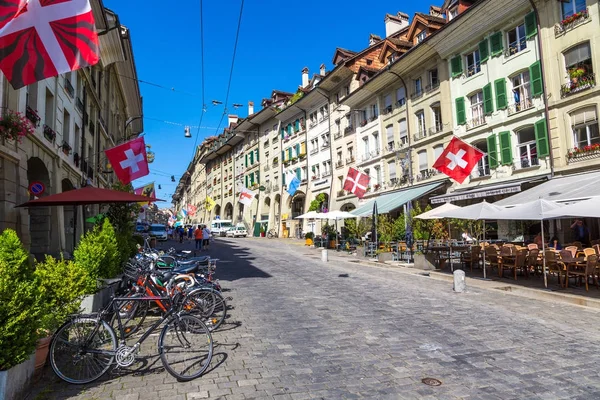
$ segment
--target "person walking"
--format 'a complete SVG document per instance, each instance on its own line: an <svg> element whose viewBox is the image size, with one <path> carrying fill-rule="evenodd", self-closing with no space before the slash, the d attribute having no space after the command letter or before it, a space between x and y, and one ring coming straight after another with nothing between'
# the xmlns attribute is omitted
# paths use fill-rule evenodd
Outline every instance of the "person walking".
<svg viewBox="0 0 600 400"><path fill-rule="evenodd" d="M190 225L190 226L187 233L188 234L187 237L188 235L188 240L191 241L194 233L194 229L193 225Z"/></svg>
<svg viewBox="0 0 600 400"><path fill-rule="evenodd" d="M208 250L210 242L211 234L210 230L208 229L207 225L204 225L203 228L203 245L205 250Z"/></svg>
<svg viewBox="0 0 600 400"><path fill-rule="evenodd" d="M198 250L202 251L203 237L203 232L201 224L200 226L199 224L197 228L194 232L195 244L195 249Z"/></svg>
<svg viewBox="0 0 600 400"><path fill-rule="evenodd" d="M184 228L181 226L178 227L179 243L183 243L184 233Z"/></svg>

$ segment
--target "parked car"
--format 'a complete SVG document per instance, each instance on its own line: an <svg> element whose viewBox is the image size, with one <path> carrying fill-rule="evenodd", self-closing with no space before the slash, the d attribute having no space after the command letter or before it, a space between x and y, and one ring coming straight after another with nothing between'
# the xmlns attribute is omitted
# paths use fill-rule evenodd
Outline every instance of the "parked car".
<svg viewBox="0 0 600 400"><path fill-rule="evenodd" d="M159 224L152 224L153 225L150 225L149 233L148 231L150 237L153 237L160 241L166 241L168 238L166 227L165 225Z"/></svg>
<svg viewBox="0 0 600 400"><path fill-rule="evenodd" d="M247 237L248 234L246 229L242 226L235 226L237 227L232 227L226 232L226 236L229 237Z"/></svg>
<svg viewBox="0 0 600 400"><path fill-rule="evenodd" d="M211 224L211 234L216 237L219 236L226 236L227 231L232 227L233 227L232 222L231 220L213 220Z"/></svg>
<svg viewBox="0 0 600 400"><path fill-rule="evenodd" d="M146 226L142 224L137 224L136 227L136 232L141 233L145 232L146 230Z"/></svg>

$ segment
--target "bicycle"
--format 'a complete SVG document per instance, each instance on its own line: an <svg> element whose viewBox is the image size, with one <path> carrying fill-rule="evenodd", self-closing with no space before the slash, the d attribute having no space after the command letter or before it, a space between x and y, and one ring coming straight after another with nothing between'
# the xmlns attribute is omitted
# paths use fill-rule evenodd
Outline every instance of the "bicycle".
<svg viewBox="0 0 600 400"><path fill-rule="evenodd" d="M168 308L162 317L152 324L133 346L127 346L125 340L126 336L121 319L119 303L158 301L174 304L170 297L152 296L139 296L137 297L113 297L108 305L95 315L81 315L75 316L60 327L54 336L50 345L50 363L53 370L60 379L72 384L84 384L92 382L105 374L114 362L120 367L127 367L133 364L142 343L160 326L166 321L158 337L158 349L162 364L168 372L180 381L189 381L202 375L210 364L213 353L213 342L211 333L205 324L197 317L181 312L175 307ZM119 332L119 342L110 322L113 311L115 315Z"/></svg>
<svg viewBox="0 0 600 400"><path fill-rule="evenodd" d="M267 236L269 238L277 238L278 236L278 234L275 229L274 230L273 228L268 231Z"/></svg>

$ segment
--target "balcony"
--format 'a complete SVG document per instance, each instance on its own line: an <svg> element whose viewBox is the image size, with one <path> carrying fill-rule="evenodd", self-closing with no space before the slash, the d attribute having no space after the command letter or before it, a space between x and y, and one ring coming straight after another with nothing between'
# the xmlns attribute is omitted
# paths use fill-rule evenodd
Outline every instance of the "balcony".
<svg viewBox="0 0 600 400"><path fill-rule="evenodd" d="M341 131L337 131L334 135L334 140L340 139L343 135Z"/></svg>
<svg viewBox="0 0 600 400"><path fill-rule="evenodd" d="M473 169L471 173L471 178L474 179L490 176L491 173L488 165L482 166L484 165L479 165Z"/></svg>
<svg viewBox="0 0 600 400"><path fill-rule="evenodd" d="M581 11L566 18L560 22L555 25L555 37L563 35L567 32L584 23L592 17L589 15L589 11L586 7L586 9Z"/></svg>
<svg viewBox="0 0 600 400"><path fill-rule="evenodd" d="M436 123L435 126L429 128L428 131L429 135L433 135L439 133L443 131L443 124L441 123Z"/></svg>
<svg viewBox="0 0 600 400"><path fill-rule="evenodd" d="M76 100L76 106L77 110L78 110L82 113L84 113L84 105L80 97L77 97Z"/></svg>
<svg viewBox="0 0 600 400"><path fill-rule="evenodd" d="M51 142L54 142L56 137L56 132L51 128L47 125L44 125L43 130L44 137Z"/></svg>
<svg viewBox="0 0 600 400"><path fill-rule="evenodd" d="M313 148L312 150L311 148L310 155L312 155L317 154L319 150L318 148Z"/></svg>
<svg viewBox="0 0 600 400"><path fill-rule="evenodd" d="M375 115L374 115L369 118L369 122L372 122L377 120L378 116L377 114Z"/></svg>
<svg viewBox="0 0 600 400"><path fill-rule="evenodd" d="M67 93L71 98L74 98L75 96L75 90L69 78L68 80L68 76L65 76L64 81L64 86Z"/></svg>
<svg viewBox="0 0 600 400"><path fill-rule="evenodd" d="M265 164L263 168L263 171L268 171L270 168L269 164Z"/></svg>
<svg viewBox="0 0 600 400"><path fill-rule="evenodd" d="M349 156L351 157L346 158L346 164L349 164L355 162L355 157L353 156Z"/></svg>
<svg viewBox="0 0 600 400"><path fill-rule="evenodd" d="M521 101L518 103L511 104L508 108L508 115L510 116L520 112L523 111L530 109L533 107L533 103L531 98L525 98L525 99Z"/></svg>
<svg viewBox="0 0 600 400"><path fill-rule="evenodd" d="M374 158L379 156L381 152L382 151L378 148L375 149L371 151L370 152L371 157Z"/></svg>
<svg viewBox="0 0 600 400"><path fill-rule="evenodd" d="M473 129L486 124L485 116L480 116L467 121L466 124L467 130Z"/></svg>
<svg viewBox="0 0 600 400"><path fill-rule="evenodd" d="M351 125L344 128L344 132L345 136L346 134L350 134L355 132L355 129L353 125Z"/></svg>
<svg viewBox="0 0 600 400"><path fill-rule="evenodd" d="M324 178L330 176L331 176L332 173L331 170L326 170L322 173L322 177Z"/></svg>
<svg viewBox="0 0 600 400"><path fill-rule="evenodd" d="M529 158L525 157L515 161L515 168L518 169L523 169L532 167L539 166L539 160L534 156L533 156Z"/></svg>
<svg viewBox="0 0 600 400"><path fill-rule="evenodd" d="M336 168L341 168L344 164L342 159L338 159L340 160L336 161L336 165L335 163Z"/></svg>
<svg viewBox="0 0 600 400"><path fill-rule="evenodd" d="M416 141L422 140L423 139L427 137L427 131L424 127L423 129L418 131L418 132L413 135L413 139Z"/></svg>
<svg viewBox="0 0 600 400"><path fill-rule="evenodd" d="M361 161L366 161L370 159L371 159L371 153L369 152L364 153L361 157Z"/></svg>
<svg viewBox="0 0 600 400"><path fill-rule="evenodd" d="M309 129L311 129L318 125L318 122L316 120L312 120L310 121L309 122Z"/></svg>
<svg viewBox="0 0 600 400"><path fill-rule="evenodd" d="M312 176L311 177L311 181L315 181L315 180L319 179L320 176L318 172L313 172Z"/></svg>
<svg viewBox="0 0 600 400"><path fill-rule="evenodd" d="M404 98L400 99L395 103L395 104L397 108L399 108L405 106L406 102L406 99Z"/></svg>
<svg viewBox="0 0 600 400"><path fill-rule="evenodd" d="M367 125L368 123L369 122L365 119L366 120L361 120L360 123L360 127L363 127Z"/></svg>
<svg viewBox="0 0 600 400"><path fill-rule="evenodd" d="M596 158L600 158L600 144L593 144L582 147L578 147L574 148L568 150L567 157L567 163L569 164L584 161L588 161Z"/></svg>
<svg viewBox="0 0 600 400"><path fill-rule="evenodd" d="M431 84L426 86L425 91L425 93L429 94L430 93L435 91L440 88L440 84L439 82L435 82Z"/></svg>
<svg viewBox="0 0 600 400"><path fill-rule="evenodd" d="M561 98L563 98L577 93L586 90L590 88L595 87L595 73L591 73L580 77L576 79L573 79L568 83L561 86Z"/></svg>
<svg viewBox="0 0 600 400"><path fill-rule="evenodd" d="M330 147L330 143L328 142L326 142L322 144L321 149L322 150L326 149Z"/></svg>
<svg viewBox="0 0 600 400"><path fill-rule="evenodd" d="M438 171L435 169L428 169L424 170L421 170L416 177L417 182L428 179L438 174Z"/></svg>
<svg viewBox="0 0 600 400"><path fill-rule="evenodd" d="M272 166L274 167L278 165L278 158L274 158L272 162Z"/></svg>
<svg viewBox="0 0 600 400"><path fill-rule="evenodd" d="M387 152L394 152L395 150L395 146L394 142L390 142L390 144L389 142L385 148Z"/></svg>
<svg viewBox="0 0 600 400"><path fill-rule="evenodd" d="M71 146L66 142L64 140L60 148L66 156L69 156L72 150Z"/></svg>
<svg viewBox="0 0 600 400"><path fill-rule="evenodd" d="M30 106L26 106L26 118L32 123L34 127L38 127L40 122L41 118L34 109L33 110Z"/></svg>
<svg viewBox="0 0 600 400"><path fill-rule="evenodd" d="M385 107L382 111L382 115L386 115L391 113L393 108L392 109L392 105L389 105Z"/></svg>
<svg viewBox="0 0 600 400"><path fill-rule="evenodd" d="M422 90L418 90L411 94L410 98L413 100L417 99L423 95L423 91Z"/></svg>

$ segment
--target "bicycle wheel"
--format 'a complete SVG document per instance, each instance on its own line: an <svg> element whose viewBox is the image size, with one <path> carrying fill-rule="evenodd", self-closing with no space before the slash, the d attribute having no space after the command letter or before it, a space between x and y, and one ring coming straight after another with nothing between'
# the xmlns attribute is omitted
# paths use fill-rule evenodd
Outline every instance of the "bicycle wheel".
<svg viewBox="0 0 600 400"><path fill-rule="evenodd" d="M101 377L109 368L112 364L117 347L117 340L113 329L104 321L99 321L94 318L76 318L64 324L53 337L49 350L51 367L58 377L69 383L76 384L84 384L89 383Z"/></svg>
<svg viewBox="0 0 600 400"><path fill-rule="evenodd" d="M198 318L191 315L175 315L163 328L159 337L158 346L161 360L166 370L180 381L186 381L194 379L203 374L210 364L212 358L213 348L213 343L211 333L203 322Z"/></svg>
<svg viewBox="0 0 600 400"><path fill-rule="evenodd" d="M148 301L132 300L133 301L122 302L119 308L119 314L125 338L129 337L141 327L144 321L148 311ZM115 311L112 316L110 321L110 325L117 334L120 334L118 328L117 315ZM131 293L122 297L142 297L145 295L141 293Z"/></svg>
<svg viewBox="0 0 600 400"><path fill-rule="evenodd" d="M206 325L211 332L217 329L222 323L226 317L227 309L226 301L218 291L210 288L200 288L192 291L186 295L181 304L181 310L189 313L201 319Z"/></svg>

